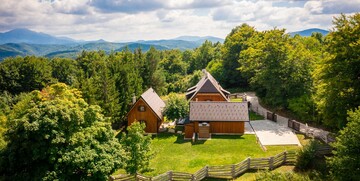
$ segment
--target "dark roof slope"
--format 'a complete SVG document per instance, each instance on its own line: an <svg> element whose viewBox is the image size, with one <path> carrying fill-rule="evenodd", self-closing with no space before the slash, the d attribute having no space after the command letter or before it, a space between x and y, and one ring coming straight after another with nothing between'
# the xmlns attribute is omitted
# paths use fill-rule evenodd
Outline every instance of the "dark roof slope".
<svg viewBox="0 0 360 181"><path fill-rule="evenodd" d="M198 93L218 93L218 92L226 99L228 99L228 95L231 94L220 86L220 85L211 74L204 69L202 70L204 74L204 75L202 78L196 85L197 86L192 87L187 90L186 97L188 99L190 99Z"/></svg>
<svg viewBox="0 0 360 181"><path fill-rule="evenodd" d="M162 119L162 111L165 106L165 104L164 102L152 88L150 88L142 94L141 97L149 106L160 119Z"/></svg>

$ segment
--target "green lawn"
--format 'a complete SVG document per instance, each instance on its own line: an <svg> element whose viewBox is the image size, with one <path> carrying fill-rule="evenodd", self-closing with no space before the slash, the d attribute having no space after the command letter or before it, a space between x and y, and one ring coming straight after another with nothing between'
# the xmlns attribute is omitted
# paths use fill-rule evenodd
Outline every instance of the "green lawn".
<svg viewBox="0 0 360 181"><path fill-rule="evenodd" d="M264 120L264 117L263 116L256 113L257 112L250 111L249 114L249 118L251 121L256 120Z"/></svg>
<svg viewBox="0 0 360 181"><path fill-rule="evenodd" d="M241 98L231 98L230 101L233 102L243 102L243 99Z"/></svg>
<svg viewBox="0 0 360 181"><path fill-rule="evenodd" d="M266 152L262 150L256 140L255 135L231 136L212 136L212 140L202 141L197 141L195 144L190 141L184 140L182 135L166 134L158 134L160 135L154 136L152 145L156 155L151 161L150 165L154 170L144 175L154 176L166 172L170 170L191 173L193 173L207 165L221 165L238 163L244 160L245 158L250 157L256 158L273 156L285 150L294 150L300 148L296 146L268 146Z"/></svg>

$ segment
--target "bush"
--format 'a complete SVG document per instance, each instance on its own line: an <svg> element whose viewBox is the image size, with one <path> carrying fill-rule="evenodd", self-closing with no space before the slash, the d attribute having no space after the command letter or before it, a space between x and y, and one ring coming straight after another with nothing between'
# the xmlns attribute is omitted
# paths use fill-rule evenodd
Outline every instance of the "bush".
<svg viewBox="0 0 360 181"><path fill-rule="evenodd" d="M281 181L290 181L288 180L295 181L305 181L316 180L320 180L318 179L310 179L308 175L303 175L297 174L290 172L280 173L282 172L276 172L264 171L266 172L262 172L256 175L256 181L274 181L272 180Z"/></svg>
<svg viewBox="0 0 360 181"><path fill-rule="evenodd" d="M315 162L313 162L315 158L316 148L318 147L319 143L319 142L315 140L312 140L308 143L310 144L305 145L298 153L297 157L297 161L295 167L296 169L304 171L305 170L307 170L313 167L314 163Z"/></svg>
<svg viewBox="0 0 360 181"><path fill-rule="evenodd" d="M171 93L170 95L169 93L169 98L164 109L164 113L168 120L173 120L186 117L187 117L189 113L189 105L185 97L177 95L178 94Z"/></svg>

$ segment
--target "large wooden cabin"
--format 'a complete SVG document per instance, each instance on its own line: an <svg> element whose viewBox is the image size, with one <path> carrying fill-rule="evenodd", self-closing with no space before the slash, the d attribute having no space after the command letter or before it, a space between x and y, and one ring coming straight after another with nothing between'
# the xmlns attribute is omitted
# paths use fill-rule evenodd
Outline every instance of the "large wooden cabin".
<svg viewBox="0 0 360 181"><path fill-rule="evenodd" d="M143 93L140 97L133 105L127 115L128 125L129 126L134 122L136 121L141 122L146 124L145 132L148 133L158 133L160 126L163 122L163 119L162 110L165 106L164 102L152 88L149 88L148 90Z"/></svg>
<svg viewBox="0 0 360 181"><path fill-rule="evenodd" d="M209 138L211 134L224 134L239 135L244 134L244 122L249 121L248 106L246 102L226 102L204 101L190 101L190 112L189 119L190 123L185 125L185 138L191 138L195 132L197 133L199 138Z"/></svg>
<svg viewBox="0 0 360 181"><path fill-rule="evenodd" d="M185 138L192 138L194 134L198 134L198 138L209 138L211 134L244 134L244 122L249 121L248 107L247 102L230 102L229 97L230 93L221 87L215 79L205 70L203 70L204 75L197 85L191 88L189 88L186 94L186 98L190 101L190 113L188 122L184 124L185 126Z"/></svg>

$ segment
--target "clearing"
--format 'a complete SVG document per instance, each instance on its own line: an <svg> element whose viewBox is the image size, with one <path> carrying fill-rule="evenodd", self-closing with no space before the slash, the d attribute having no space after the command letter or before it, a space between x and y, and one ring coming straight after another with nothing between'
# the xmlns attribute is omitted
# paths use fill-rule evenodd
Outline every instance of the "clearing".
<svg viewBox="0 0 360 181"><path fill-rule="evenodd" d="M184 140L182 135L164 133L154 136L152 145L156 155L151 161L150 165L153 171L145 174L145 175L154 176L166 172L170 170L191 173L193 173L207 165L222 165L238 163L249 157L256 158L273 156L285 150L296 150L300 148L297 146L267 146L267 152L263 151L260 146L256 141L255 135L229 136L225 136L213 135L211 140L192 142L188 140ZM298 135L301 140L305 139L302 135Z"/></svg>

